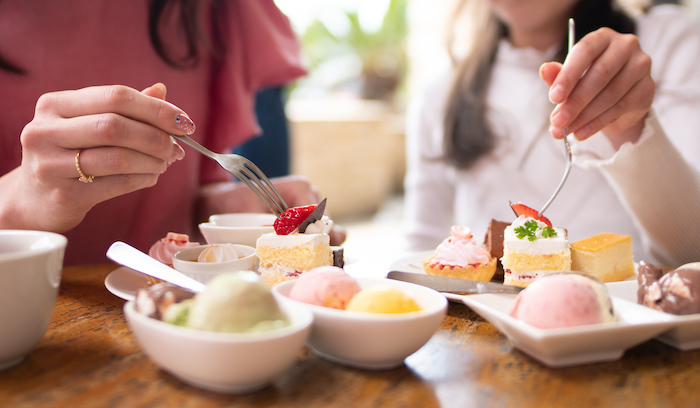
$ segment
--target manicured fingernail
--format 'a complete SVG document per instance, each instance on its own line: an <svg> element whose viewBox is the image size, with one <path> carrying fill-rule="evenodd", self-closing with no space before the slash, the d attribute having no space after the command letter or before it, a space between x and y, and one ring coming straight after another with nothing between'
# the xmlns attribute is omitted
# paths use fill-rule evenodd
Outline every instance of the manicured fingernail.
<svg viewBox="0 0 700 408"><path fill-rule="evenodd" d="M185 152L183 148L177 143L174 140L173 143L171 153L171 162L172 162L183 159L185 156Z"/></svg>
<svg viewBox="0 0 700 408"><path fill-rule="evenodd" d="M186 133L186 135L190 135L194 133L196 127L194 123L190 118L183 114L179 114L176 118L175 123L176 127Z"/></svg>
<svg viewBox="0 0 700 408"><path fill-rule="evenodd" d="M569 117L563 112L557 112L551 119L551 121L552 125L560 129L565 127L568 123Z"/></svg>
<svg viewBox="0 0 700 408"><path fill-rule="evenodd" d="M563 102L565 96L564 91L564 89L559 85L557 85L549 91L549 98L552 103L558 104L562 102Z"/></svg>

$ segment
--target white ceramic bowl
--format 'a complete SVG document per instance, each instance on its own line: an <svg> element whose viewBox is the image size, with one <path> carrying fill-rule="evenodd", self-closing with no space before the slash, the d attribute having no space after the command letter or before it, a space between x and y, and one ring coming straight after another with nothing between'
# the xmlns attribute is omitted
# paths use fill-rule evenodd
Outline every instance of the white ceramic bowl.
<svg viewBox="0 0 700 408"><path fill-rule="evenodd" d="M445 317L447 308L447 300L441 293L428 288L410 283L378 278L357 278L360 287L364 288L376 285L391 285L402 290L414 299L423 310L419 312L399 314L381 314L354 312L329 308L297 302L287 297L296 281L288 281L272 287L272 292L279 299L281 304L291 303L307 306L314 313L314 325L307 344L315 354L334 362L354 367L368 369L389 369L401 365L404 359L418 350L429 340L439 327Z"/></svg>
<svg viewBox="0 0 700 408"><path fill-rule="evenodd" d="M199 228L208 244L227 243L241 244L255 247L257 238L262 234L274 232L273 224L276 218L273 214L255 213L233 213L229 214L210 215L209 222L199 224Z"/></svg>
<svg viewBox="0 0 700 408"><path fill-rule="evenodd" d="M245 254L245 256L236 260L221 262L197 262L197 259L201 252L211 245L203 245L187 248L179 251L173 255L173 268L182 273L196 280L205 284L209 282L213 277L225 272L231 272L245 270L256 270L255 266L257 261L254 247L233 244Z"/></svg>
<svg viewBox="0 0 700 408"><path fill-rule="evenodd" d="M60 282L64 253L67 241L64 236L52 232L21 230L0 230L0 370L19 364L22 360L39 341L46 331L51 319Z"/></svg>
<svg viewBox="0 0 700 408"><path fill-rule="evenodd" d="M237 394L251 392L262 388L288 369L295 363L302 347L309 334L313 320L313 315L307 308L292 304L280 304L282 309L290 319L290 326L265 332L251 333L223 333L203 331L177 326L148 317L134 310L134 301L129 301L123 306L128 323L146 354L161 368L190 385L216 392Z"/></svg>

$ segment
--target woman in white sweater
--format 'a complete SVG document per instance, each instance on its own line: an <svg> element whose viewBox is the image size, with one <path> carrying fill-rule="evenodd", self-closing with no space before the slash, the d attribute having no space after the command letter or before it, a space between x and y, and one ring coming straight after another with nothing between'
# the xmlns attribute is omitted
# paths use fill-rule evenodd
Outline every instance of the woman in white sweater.
<svg viewBox="0 0 700 408"><path fill-rule="evenodd" d="M475 27L474 42L454 65L446 68L411 102L407 132L406 218L408 239L412 250L434 249L455 224L471 227L476 237L484 236L489 220L511 221L514 217L508 200L540 209L550 197L563 175L565 164L563 129L567 126L575 163L565 186L545 214L556 226L567 229L570 242L605 231L633 236L634 258L672 266L700 260L700 53L700 34L694 17L678 6L659 6L632 17L613 7L610 0L543 0L504 2L497 0L465 0L461 10L473 19L471 24L458 27ZM577 44L564 65L547 61L563 60L566 55L567 18L575 18Z"/></svg>

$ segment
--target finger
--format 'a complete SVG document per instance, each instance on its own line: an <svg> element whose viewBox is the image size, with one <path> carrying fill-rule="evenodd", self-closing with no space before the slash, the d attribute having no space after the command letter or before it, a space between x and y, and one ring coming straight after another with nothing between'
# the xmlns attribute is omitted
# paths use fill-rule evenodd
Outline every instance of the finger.
<svg viewBox="0 0 700 408"><path fill-rule="evenodd" d="M620 112L619 116L625 113L624 109L637 109L642 108L645 103L650 100L649 96L640 95L640 99L633 101L635 106L631 107L623 102L623 98L627 98L630 91L642 81L647 79L653 83L649 75L651 64L650 58L637 58L636 61L629 61L612 80L576 117L569 125L572 129L578 129L605 112L616 111Z"/></svg>
<svg viewBox="0 0 700 408"><path fill-rule="evenodd" d="M613 80L617 79L618 98L625 94L639 78L638 74L630 68L628 61L632 58L633 46L629 46L630 41L635 42L636 38L632 36L627 36L628 40L617 41L605 50L605 52L593 61L586 72L576 85L565 101L554 109L551 116L552 125L561 128L573 126L572 121L606 88ZM632 77L619 75L627 67L626 74L636 74Z"/></svg>
<svg viewBox="0 0 700 408"><path fill-rule="evenodd" d="M166 132L181 135L194 133L195 125L183 111L170 103L147 95L125 86L115 85L83 88L78 90L62 91L42 95L37 103L37 113L46 113L65 118L72 118L80 116L113 113L155 126Z"/></svg>
<svg viewBox="0 0 700 408"><path fill-rule="evenodd" d="M605 27L588 34L573 46L563 65L561 72L551 86L549 96L552 103L559 104L565 101L569 96L593 61L605 51L610 44L615 31Z"/></svg>
<svg viewBox="0 0 700 408"><path fill-rule="evenodd" d="M634 85L624 97L606 111L594 116L590 121L586 122L574 132L577 139L581 140L585 139L602 130L618 133L623 132L637 123L641 118L645 117L649 110L653 99L655 84L650 78L645 78Z"/></svg>
<svg viewBox="0 0 700 408"><path fill-rule="evenodd" d="M141 91L141 93L158 99L165 100L167 92L167 88L164 84L159 82Z"/></svg>
<svg viewBox="0 0 700 408"><path fill-rule="evenodd" d="M79 164L84 174L96 177L103 177L113 175L144 174L158 175L164 173L167 169L169 163L130 149L117 148L111 147L98 148L82 149L79 156ZM67 177L71 178L78 173L75 165L71 170L70 166L66 169ZM67 153L76 156L72 150ZM70 164L75 164L74 161Z"/></svg>
<svg viewBox="0 0 700 408"><path fill-rule="evenodd" d="M547 85L551 87L554 81L562 68L561 64L557 62L549 62L541 65L539 72L541 77Z"/></svg>
<svg viewBox="0 0 700 408"><path fill-rule="evenodd" d="M175 144L167 133L156 127L115 114L101 114L77 117L61 121L54 125L51 131L56 144L65 148L70 149L105 147L109 146L130 149L167 162L171 162L184 157L184 152L180 146Z"/></svg>
<svg viewBox="0 0 700 408"><path fill-rule="evenodd" d="M78 197L86 202L88 206L97 204L104 201L126 194L145 188L153 187L158 182L158 175L148 174L129 174L127 175L115 175L95 178L92 183L84 183L76 179L69 184L62 194L64 200L74 200Z"/></svg>

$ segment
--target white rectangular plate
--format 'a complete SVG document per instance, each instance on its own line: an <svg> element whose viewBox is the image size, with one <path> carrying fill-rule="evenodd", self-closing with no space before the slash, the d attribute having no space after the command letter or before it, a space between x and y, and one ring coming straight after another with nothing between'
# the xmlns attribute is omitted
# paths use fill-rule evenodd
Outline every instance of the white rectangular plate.
<svg viewBox="0 0 700 408"><path fill-rule="evenodd" d="M673 323L672 328L656 338L663 342L680 350L686 351L700 348L700 314L686 315L676 315L665 313ZM606 283L610 295L622 299L635 303L637 302L637 291L638 285L636 281L625 281L621 282ZM648 310L654 311L653 309L645 308Z"/></svg>
<svg viewBox="0 0 700 408"><path fill-rule="evenodd" d="M619 298L613 298L613 306L619 318L617 322L556 329L540 329L509 316L509 312L516 295L488 294L463 296L463 302L505 334L513 346L546 365L552 367L561 367L617 360L624 354L625 350L649 340L669 329L673 324L673 319L667 315Z"/></svg>

